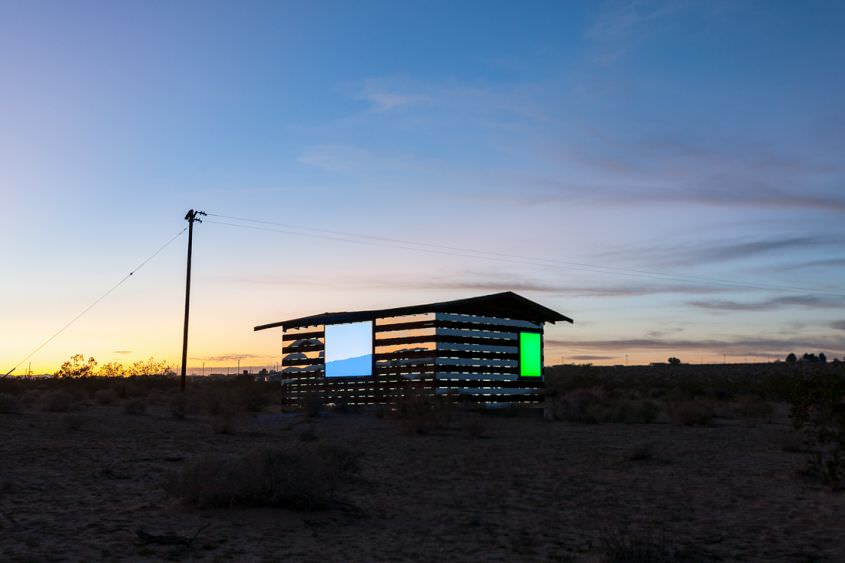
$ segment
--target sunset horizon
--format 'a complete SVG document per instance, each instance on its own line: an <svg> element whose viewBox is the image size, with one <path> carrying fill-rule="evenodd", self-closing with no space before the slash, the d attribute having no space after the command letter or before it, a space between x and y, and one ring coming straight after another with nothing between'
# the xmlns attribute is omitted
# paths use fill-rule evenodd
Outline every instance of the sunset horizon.
<svg viewBox="0 0 845 563"><path fill-rule="evenodd" d="M845 356L844 139L841 10L834 4L778 5L641 2L502 4L481 9L438 3L406 9L375 3L357 10L336 2L328 9L261 2L244 11L225 3L204 10L194 6L97 6L83 2L44 10L16 2L3 7L4 74L12 79L0 97L5 118L0 171L4 211L3 344L0 348L0 373L52 373L73 354L126 364L152 357L180 367L186 243L184 233L29 359L28 355L187 226L182 216L192 208L210 213L196 229L188 367L271 367L281 360L279 332L253 332L254 325L321 312L369 309L462 298L511 290L574 317L576 324L547 326L545 363L646 364L676 356L686 363L764 362L821 351L831 359Z"/></svg>

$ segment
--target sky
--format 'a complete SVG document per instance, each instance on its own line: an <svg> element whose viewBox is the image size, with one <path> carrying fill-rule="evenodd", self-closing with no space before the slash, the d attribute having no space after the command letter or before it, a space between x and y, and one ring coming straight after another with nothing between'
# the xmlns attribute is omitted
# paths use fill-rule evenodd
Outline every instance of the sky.
<svg viewBox="0 0 845 563"><path fill-rule="evenodd" d="M0 373L8 371L185 227L184 215L191 207L210 213L194 232L189 367L270 366L279 361L281 331L252 332L253 326L320 312L401 306L513 290L576 320L546 327L546 363L635 364L680 357L685 362L770 361L792 352L845 356L845 33L845 6L837 1L386 2L49 2L0 2L0 231ZM179 365L187 237L184 233L15 371L51 372L74 353L128 363L153 356Z"/></svg>

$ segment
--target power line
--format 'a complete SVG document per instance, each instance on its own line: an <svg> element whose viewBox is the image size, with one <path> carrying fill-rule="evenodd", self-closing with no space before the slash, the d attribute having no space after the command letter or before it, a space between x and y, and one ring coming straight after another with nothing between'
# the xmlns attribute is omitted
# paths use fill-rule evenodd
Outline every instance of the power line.
<svg viewBox="0 0 845 563"><path fill-rule="evenodd" d="M13 372L23 363L43 348L104 299L119 287L132 276L184 233L189 228L187 226L167 241L152 254L132 270L119 281L68 322L61 328L21 360L7 373L3 377L10 375Z"/></svg>
<svg viewBox="0 0 845 563"><path fill-rule="evenodd" d="M649 271L611 267L584 263L532 257L523 257L510 254L419 242L401 239L317 228L209 213L208 215L237 221L286 227L282 229L208 220L207 223L300 236L325 239L372 246L377 246L431 253L490 260L509 263L547 267L558 269L563 268L594 273L609 274L691 284L712 284L724 286L751 289L807 293L839 297L845 297L845 293L812 288L783 286L745 282L740 281L675 275Z"/></svg>

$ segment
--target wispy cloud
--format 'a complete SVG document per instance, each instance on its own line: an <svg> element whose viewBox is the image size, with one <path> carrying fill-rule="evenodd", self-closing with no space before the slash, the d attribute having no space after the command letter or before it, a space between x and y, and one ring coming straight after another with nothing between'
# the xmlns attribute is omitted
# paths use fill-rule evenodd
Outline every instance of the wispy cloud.
<svg viewBox="0 0 845 563"><path fill-rule="evenodd" d="M225 279L240 283L268 285L293 285L371 289L399 289L417 292L421 290L435 290L489 292L512 291L574 297L634 297L667 294L692 295L703 295L737 291L743 289L712 285L679 283L675 284L631 282L617 285L588 285L560 282L548 282L516 278L494 272L464 278L459 275L447 277L432 277L428 279L408 278L393 278L388 281L382 278L360 278L347 277L341 282L321 276L291 275L277 276L262 274L232 277L228 275Z"/></svg>
<svg viewBox="0 0 845 563"><path fill-rule="evenodd" d="M653 284L634 282L622 285L595 285L587 286L575 284L542 282L503 277L499 274L490 274L490 279L457 279L435 278L427 280L405 280L391 281L390 286L416 290L422 289L488 291L494 292L507 290L541 293L564 296L599 297L632 297L661 294L708 294L726 291L723 287L694 284Z"/></svg>
<svg viewBox="0 0 845 563"><path fill-rule="evenodd" d="M838 330L845 331L845 320L841 321L837 321L833 322L830 326L835 329Z"/></svg>
<svg viewBox="0 0 845 563"><path fill-rule="evenodd" d="M399 108L429 101L429 97L424 95L404 94L382 90L369 90L361 93L361 98L371 103L373 110L379 112L387 112Z"/></svg>
<svg viewBox="0 0 845 563"><path fill-rule="evenodd" d="M585 36L593 45L595 52L594 61L601 63L611 63L623 57L631 48L654 30L654 24L676 13L689 2L649 1L636 0L607 3L594 22L586 31Z"/></svg>
<svg viewBox="0 0 845 563"><path fill-rule="evenodd" d="M112 352L115 354L124 355L132 354L131 353L133 352L130 350L117 350Z"/></svg>
<svg viewBox="0 0 845 563"><path fill-rule="evenodd" d="M635 255L639 262L648 264L652 267L669 267L714 264L737 260L745 260L778 252L797 250L805 251L833 245L841 244L841 241L829 237L807 236L799 236L785 237L777 236L766 239L710 241L699 243L690 243L679 245L674 245L656 242L642 247L622 249L605 253L605 258L613 260L626 256Z"/></svg>
<svg viewBox="0 0 845 563"><path fill-rule="evenodd" d="M797 295L783 296L757 301L709 300L689 301L688 305L701 309L742 312L751 311L769 311L789 307L821 308L842 307L845 303L845 298L832 296L807 294L809 295Z"/></svg>
<svg viewBox="0 0 845 563"><path fill-rule="evenodd" d="M193 357L192 360L199 361L221 362L226 361L234 361L250 359L266 359L272 356L243 353L239 354L235 352L230 354L214 355Z"/></svg>
<svg viewBox="0 0 845 563"><path fill-rule="evenodd" d="M724 339L675 339L653 338L562 340L546 338L545 342L546 346L558 346L564 348L592 349L605 352L611 350L615 352L628 351L628 352L648 350L709 352L715 354L726 353L730 354L784 357L790 351L828 351L840 354L845 352L845 342L840 338L808 338L804 337L786 338L748 337L738 336Z"/></svg>
<svg viewBox="0 0 845 563"><path fill-rule="evenodd" d="M771 270L780 271L789 271L820 268L840 268L845 267L845 258L831 258L827 259L823 259L807 261L801 261L794 263L775 266L771 267Z"/></svg>
<svg viewBox="0 0 845 563"><path fill-rule="evenodd" d="M567 356L568 359L578 361L605 361L619 358L616 356L597 355L583 354L578 354L576 355L571 355Z"/></svg>

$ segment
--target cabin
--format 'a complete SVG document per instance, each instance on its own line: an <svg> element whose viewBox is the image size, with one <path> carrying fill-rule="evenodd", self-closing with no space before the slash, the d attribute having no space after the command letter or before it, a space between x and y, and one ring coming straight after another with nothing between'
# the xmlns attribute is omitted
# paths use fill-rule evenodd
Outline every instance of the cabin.
<svg viewBox="0 0 845 563"><path fill-rule="evenodd" d="M478 403L536 403L543 398L543 335L545 323L574 322L570 318L515 293L507 292L443 302L376 310L325 313L256 326L255 331L282 327L282 371L283 403L296 406L308 394L320 394L324 402L356 405L389 403L412 393L447 396Z"/></svg>

